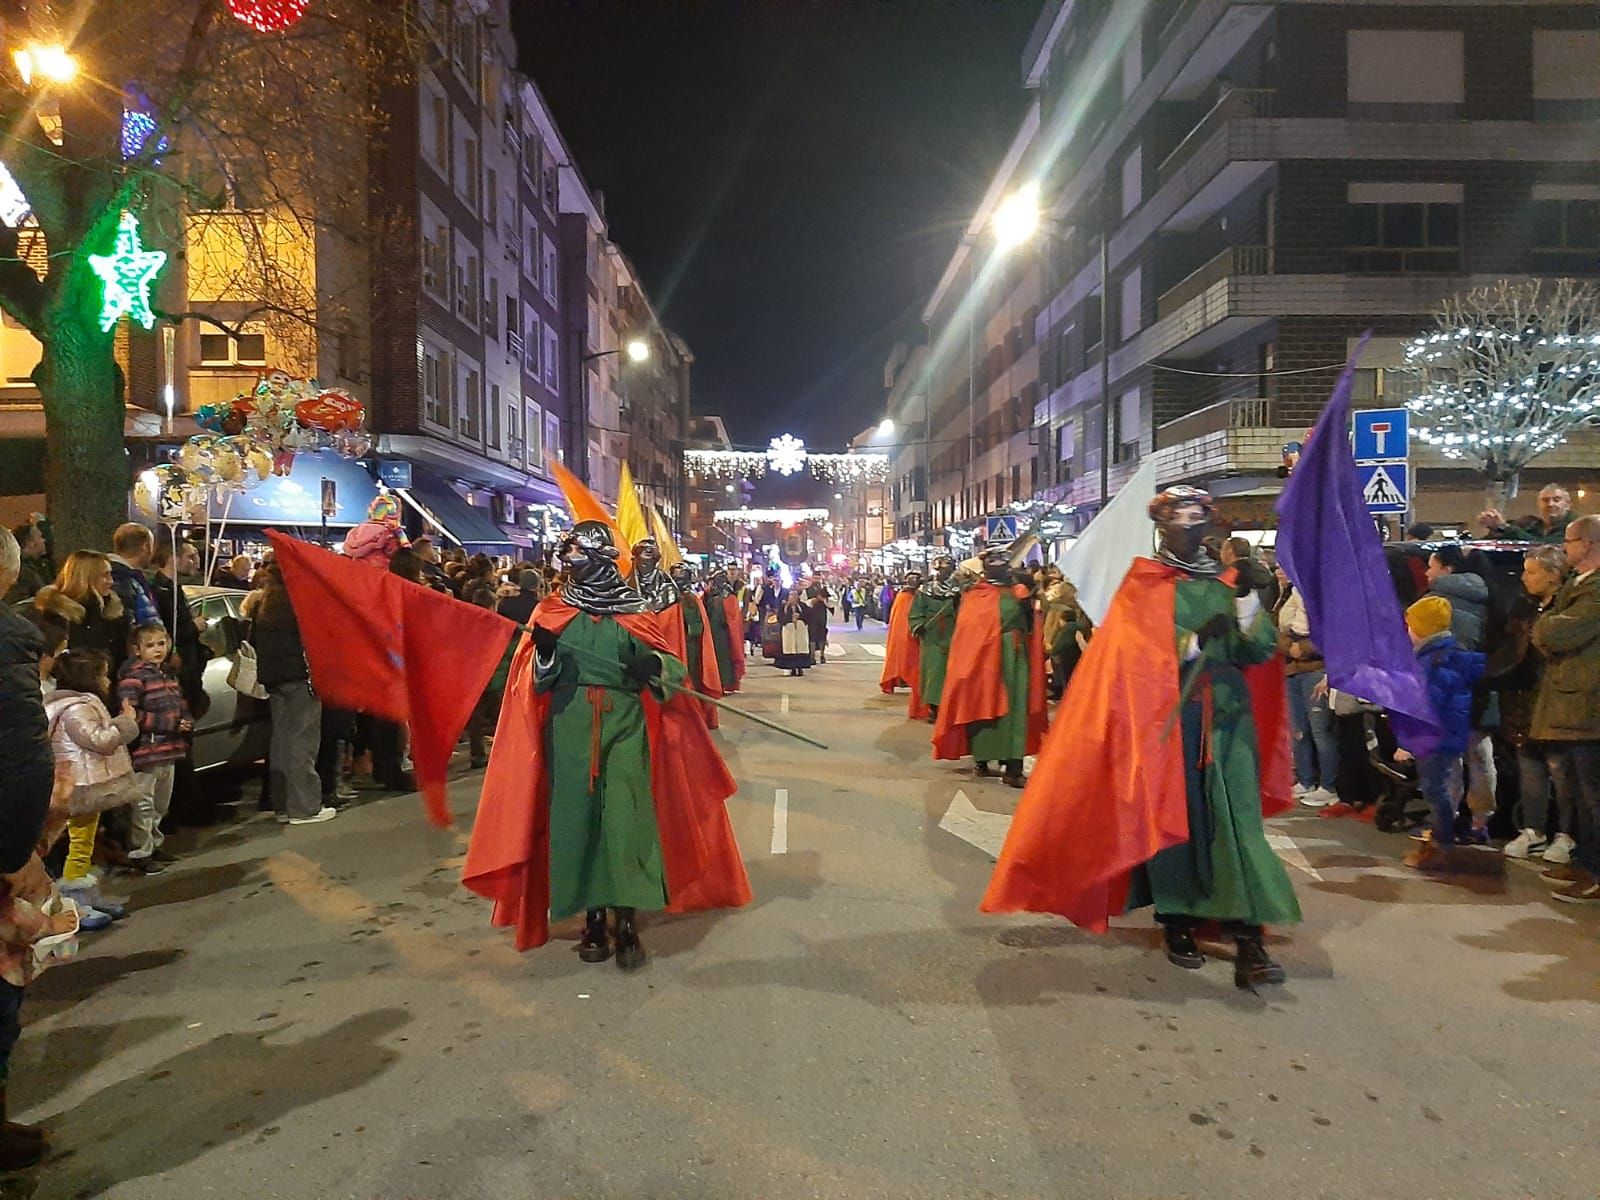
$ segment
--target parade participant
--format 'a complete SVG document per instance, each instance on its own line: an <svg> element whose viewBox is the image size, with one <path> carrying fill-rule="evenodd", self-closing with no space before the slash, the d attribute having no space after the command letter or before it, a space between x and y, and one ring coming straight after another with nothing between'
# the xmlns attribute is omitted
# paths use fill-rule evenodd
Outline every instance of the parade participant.
<svg viewBox="0 0 1600 1200"><path fill-rule="evenodd" d="M943 688L951 641L954 631L960 586L955 581L955 561L948 555L939 555L932 562L933 578L922 584L916 592L908 614L909 629L919 646L919 690L931 719L936 717Z"/></svg>
<svg viewBox="0 0 1600 1200"><path fill-rule="evenodd" d="M1207 920L1221 921L1236 940L1235 981L1239 988L1283 980L1284 971L1266 955L1262 925L1298 922L1301 914L1285 869L1266 841L1261 816L1290 808L1291 778L1282 671L1274 659L1275 629L1247 584L1222 573L1200 544L1213 507L1207 492L1180 486L1157 495L1149 507L1162 541L1158 558L1137 558L1080 664L1068 697L1021 801L981 908L988 912L1025 911L1057 913L1088 929L1104 932L1111 916L1154 903L1171 962L1187 969L1204 965L1193 934Z"/></svg>
<svg viewBox="0 0 1600 1200"><path fill-rule="evenodd" d="M679 561L671 567L669 573L678 590L678 620L682 627L688 683L705 696L718 697L723 695L715 642L703 602L693 590L693 572L688 562ZM709 704L701 704L708 726L716 729L720 724L717 706Z"/></svg>
<svg viewBox="0 0 1600 1200"><path fill-rule="evenodd" d="M911 693L907 716L920 720L928 715L919 686L919 649L909 623L910 610L922 581L921 572L913 571L907 573L895 593L892 603L885 614L888 631L884 666L880 678L880 690L890 695L899 687L910 687Z"/></svg>
<svg viewBox="0 0 1600 1200"><path fill-rule="evenodd" d="M979 776L990 775L989 763L999 761L1006 785L1023 788L1023 758L1037 752L1047 724L1042 636L1027 589L1014 583L1009 549L991 546L980 556L983 576L964 590L959 600L941 699L933 737L934 759L958 759L971 753Z"/></svg>
<svg viewBox="0 0 1600 1200"><path fill-rule="evenodd" d="M744 623L738 595L725 570L717 567L709 576L704 598L708 621L715 645L718 674L725 694L740 691L745 672Z"/></svg>
<svg viewBox="0 0 1600 1200"><path fill-rule="evenodd" d="M679 587L661 567L662 553L657 539L651 535L633 545L633 569L629 583L648 600L650 611L660 613L672 608L679 602Z"/></svg>
<svg viewBox="0 0 1600 1200"><path fill-rule="evenodd" d="M689 911L746 904L751 893L724 804L736 788L689 697L674 693L685 667L672 654L645 597L626 585L617 568L618 551L609 525L583 520L567 535L560 552L567 576L562 594L542 601L514 663L466 862L464 884L495 902L494 923L516 927L519 950L546 942L550 920L586 914L579 958L593 964L615 956L622 970L636 970L646 959L634 915L642 910Z"/></svg>

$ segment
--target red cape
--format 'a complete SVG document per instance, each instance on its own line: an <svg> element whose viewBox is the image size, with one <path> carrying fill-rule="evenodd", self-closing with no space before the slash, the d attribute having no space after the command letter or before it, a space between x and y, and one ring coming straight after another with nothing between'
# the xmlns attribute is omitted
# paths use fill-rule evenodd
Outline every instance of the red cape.
<svg viewBox="0 0 1600 1200"><path fill-rule="evenodd" d="M1000 635L1000 591L994 584L981 581L963 592L957 611L943 693L933 736L935 759L959 759L970 752L966 725L1005 716L1009 711L1009 698L1003 680ZM1042 640L1042 623L1036 613L1028 643L1029 678L1026 753L1037 754L1048 724L1047 699ZM1019 602L1028 603L1027 590L1017 587L1012 590Z"/></svg>
<svg viewBox="0 0 1600 1200"><path fill-rule="evenodd" d="M703 678L687 680L690 685L707 696L720 697L724 694L715 652L715 642L703 603L694 592L683 592L683 597L694 604L699 610L701 622L701 669ZM687 650L687 625L681 608L675 605L664 618L662 624L672 646L672 652L687 665L689 661ZM719 727L718 709L714 705L702 704L701 708L709 728Z"/></svg>
<svg viewBox="0 0 1600 1200"><path fill-rule="evenodd" d="M526 636L519 645L512 667L463 874L464 886L494 902L493 924L515 927L518 950L545 944L549 935L549 764L543 746L551 696L534 690L534 642ZM724 803L737 789L691 698L679 695L664 703L643 692L651 765L651 780L671 913L742 906L751 900L750 888ZM654 613L615 617L631 634L654 649L670 653L669 641ZM583 614L554 596L537 607L532 623L557 633Z"/></svg>
<svg viewBox="0 0 1600 1200"><path fill-rule="evenodd" d="M987 912L1025 911L1060 914L1086 929L1105 932L1110 918L1125 911L1131 872L1159 852L1189 839L1181 732L1167 724L1178 703L1180 674L1174 635L1176 586L1181 573L1149 558L1136 559L1077 669L1021 799L980 909ZM1292 780L1286 692L1280 660L1244 669L1250 691L1261 760L1261 791L1265 816L1290 808Z"/></svg>
<svg viewBox="0 0 1600 1200"><path fill-rule="evenodd" d="M746 669L746 645L744 619L738 595L730 595L720 598L730 635L734 680L721 680L724 693L740 692Z"/></svg>
<svg viewBox="0 0 1600 1200"><path fill-rule="evenodd" d="M887 694L892 694L897 686L907 686L912 690L908 712L912 717L925 716L927 712L920 695L920 664L919 643L911 633L909 625L909 611L916 593L911 590L902 590L897 592L891 606L884 667L880 677L880 689Z"/></svg>

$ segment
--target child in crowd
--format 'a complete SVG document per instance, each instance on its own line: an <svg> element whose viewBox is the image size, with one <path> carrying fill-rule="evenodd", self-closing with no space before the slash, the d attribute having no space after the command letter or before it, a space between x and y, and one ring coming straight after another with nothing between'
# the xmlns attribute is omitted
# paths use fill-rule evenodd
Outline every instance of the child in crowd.
<svg viewBox="0 0 1600 1200"><path fill-rule="evenodd" d="M101 812L133 802L139 790L126 746L139 736L138 720L130 704L124 703L116 719L106 709L105 698L110 696L109 659L99 651L69 650L56 657L53 668L55 687L44 700L54 756L71 771L73 788L68 807L68 850L60 884L60 892L76 902L83 916L82 929L98 929L122 914L122 908L100 896L97 877L90 870Z"/></svg>
<svg viewBox="0 0 1600 1200"><path fill-rule="evenodd" d="M181 688L168 663L170 643L166 629L159 622L138 626L131 639L132 656L121 671L117 694L125 709L131 708L138 720L140 733L131 755L140 792L133 809L131 845L127 857L127 867L145 874L160 874L173 857L162 850L164 836L159 826L170 808L176 765L188 752L187 736L194 728Z"/></svg>
<svg viewBox="0 0 1600 1200"><path fill-rule="evenodd" d="M1459 648L1451 632L1452 610L1450 600L1429 594L1406 609L1405 620L1417 658L1423 667L1432 703L1444 729L1438 751L1417 761L1420 786L1434 813L1430 839L1405 857L1405 866L1426 871L1459 870L1467 865L1456 853L1456 812L1463 785L1463 758L1471 738L1473 691L1485 668L1485 654ZM1400 760L1411 758L1403 748L1395 755Z"/></svg>

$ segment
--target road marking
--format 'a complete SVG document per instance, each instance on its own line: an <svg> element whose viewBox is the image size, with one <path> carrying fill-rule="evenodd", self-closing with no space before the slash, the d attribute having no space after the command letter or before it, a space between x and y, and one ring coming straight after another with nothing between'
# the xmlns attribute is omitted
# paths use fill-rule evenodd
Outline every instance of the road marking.
<svg viewBox="0 0 1600 1200"><path fill-rule="evenodd" d="M1313 879L1321 882L1324 878L1320 872L1312 866L1301 849L1292 838L1285 834L1269 832L1264 835L1268 844L1282 861L1308 874Z"/></svg>
<svg viewBox="0 0 1600 1200"><path fill-rule="evenodd" d="M957 790L949 807L939 823L940 829L974 846L993 859L997 859L1011 822L1010 816L976 809L963 790Z"/></svg>
<svg viewBox="0 0 1600 1200"><path fill-rule="evenodd" d="M787 789L776 789L774 808L773 830L771 846L771 853L775 855L787 854L788 794Z"/></svg>
<svg viewBox="0 0 1600 1200"><path fill-rule="evenodd" d="M862 643L860 647L871 656L878 658L886 658L886 647L884 644L866 643Z"/></svg>
<svg viewBox="0 0 1600 1200"><path fill-rule="evenodd" d="M790 710L790 695L787 693L782 693L780 700L780 712L783 714L789 714Z"/></svg>

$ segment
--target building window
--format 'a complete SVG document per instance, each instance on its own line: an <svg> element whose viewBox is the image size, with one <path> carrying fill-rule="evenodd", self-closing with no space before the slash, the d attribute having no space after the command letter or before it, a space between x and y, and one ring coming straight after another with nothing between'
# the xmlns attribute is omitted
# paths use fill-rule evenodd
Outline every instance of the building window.
<svg viewBox="0 0 1600 1200"><path fill-rule="evenodd" d="M476 254L464 242L458 250L458 264L456 274L456 314L471 325L478 325L482 283L480 262Z"/></svg>
<svg viewBox="0 0 1600 1200"><path fill-rule="evenodd" d="M1556 251L1600 251L1600 190L1580 185L1570 188L1557 186L1535 187L1531 209L1533 226L1532 245L1535 250Z"/></svg>
<svg viewBox="0 0 1600 1200"><path fill-rule="evenodd" d="M539 228L535 223L531 214L524 210L523 218L525 230L523 241L522 270L524 277L531 281L537 282L540 240Z"/></svg>
<svg viewBox="0 0 1600 1200"><path fill-rule="evenodd" d="M437 211L424 204L421 215L422 246L421 251L422 284L424 290L436 299L448 305L453 284L451 265L453 245L453 234L449 225Z"/></svg>
<svg viewBox="0 0 1600 1200"><path fill-rule="evenodd" d="M499 332L496 320L500 312L500 282L498 276L491 274L487 280L488 289L485 297L482 315L486 333L493 340L499 340Z"/></svg>
<svg viewBox="0 0 1600 1200"><path fill-rule="evenodd" d="M501 443L500 415L501 407L501 388L497 383L490 386L490 399L489 414L490 418L488 443L490 448L499 450ZM508 422L508 428L514 436L515 431L514 412L513 408L513 419Z"/></svg>
<svg viewBox="0 0 1600 1200"><path fill-rule="evenodd" d="M1455 272L1461 270L1461 214L1463 191L1459 184L1350 184L1346 212L1346 270L1355 273L1410 273Z"/></svg>
<svg viewBox="0 0 1600 1200"><path fill-rule="evenodd" d="M1140 388L1134 388L1122 393L1114 410L1115 428L1113 432L1114 448L1113 461L1118 463L1136 461L1140 454L1141 394Z"/></svg>
<svg viewBox="0 0 1600 1200"><path fill-rule="evenodd" d="M1125 217L1137 209L1142 201L1142 155L1141 148L1137 143L1124 159L1121 168L1121 214Z"/></svg>
<svg viewBox="0 0 1600 1200"><path fill-rule="evenodd" d="M498 235L499 188L497 171L491 167L486 172L484 203L485 222L489 229L494 230Z"/></svg>
<svg viewBox="0 0 1600 1200"><path fill-rule="evenodd" d="M465 439L475 442L480 441L482 436L482 376L477 366L458 358L458 372L460 379L459 393L461 400L458 431Z"/></svg>
<svg viewBox="0 0 1600 1200"><path fill-rule="evenodd" d="M1464 36L1461 31L1439 30L1348 30L1347 35L1347 98L1350 117L1405 118L1453 117L1464 100Z"/></svg>
<svg viewBox="0 0 1600 1200"><path fill-rule="evenodd" d="M1142 268L1135 267L1122 277L1120 288L1120 324L1121 341L1126 341L1142 328Z"/></svg>
<svg viewBox="0 0 1600 1200"><path fill-rule="evenodd" d="M547 411L544 415L544 454L564 463L566 459L561 437L561 424L559 416Z"/></svg>
<svg viewBox="0 0 1600 1200"><path fill-rule="evenodd" d="M450 366L448 352L425 342L422 345L422 380L424 400L424 416L427 421L441 428L448 429L453 428L451 398L453 374Z"/></svg>
<svg viewBox="0 0 1600 1200"><path fill-rule="evenodd" d="M266 337L264 332L242 332L238 338L223 332L201 332L199 339L199 366L204 367L225 367L238 365L261 366L266 365Z"/></svg>
<svg viewBox="0 0 1600 1200"><path fill-rule="evenodd" d="M479 201L480 175L481 169L478 138L468 135L463 135L459 143L460 149L457 168L456 189L458 194L470 208L476 209Z"/></svg>
<svg viewBox="0 0 1600 1200"><path fill-rule="evenodd" d="M1579 119L1600 116L1600 31L1592 29L1537 29L1533 31L1533 92L1535 116L1544 119Z"/></svg>
<svg viewBox="0 0 1600 1200"><path fill-rule="evenodd" d="M543 248L543 267L542 290L552 304L557 303L557 266L558 262L557 247L552 239L546 239Z"/></svg>
<svg viewBox="0 0 1600 1200"><path fill-rule="evenodd" d="M541 408L535 404L528 404L525 410L526 462L536 468L543 468L543 416Z"/></svg>
<svg viewBox="0 0 1600 1200"><path fill-rule="evenodd" d="M544 346L545 360L544 365L545 381L552 392L559 392L559 345L557 331L547 326L544 331Z"/></svg>
<svg viewBox="0 0 1600 1200"><path fill-rule="evenodd" d="M448 151L449 144L450 109L442 93L434 91L430 85L424 91L422 101L422 140L425 159L443 176L448 175L450 165Z"/></svg>
<svg viewBox="0 0 1600 1200"><path fill-rule="evenodd" d="M542 338L542 325L537 315L529 313L528 330L525 344L524 365L527 374L535 379L540 378L541 372L540 366L543 345Z"/></svg>
<svg viewBox="0 0 1600 1200"><path fill-rule="evenodd" d="M547 210L552 213L557 212L559 192L559 168L555 163L546 164L543 180L544 189L543 194L544 203Z"/></svg>

